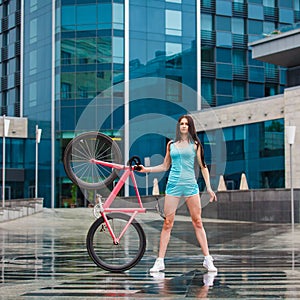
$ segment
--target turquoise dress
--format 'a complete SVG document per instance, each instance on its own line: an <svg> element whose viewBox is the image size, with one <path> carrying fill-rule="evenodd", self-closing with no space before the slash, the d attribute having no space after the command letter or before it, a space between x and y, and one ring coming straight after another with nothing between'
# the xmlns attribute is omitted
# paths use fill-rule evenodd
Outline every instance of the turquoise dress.
<svg viewBox="0 0 300 300"><path fill-rule="evenodd" d="M188 146L181 148L177 147L173 142L170 146L171 168L166 189L166 194L169 195L179 197L183 196L186 197L194 195L199 193L199 189L195 175L194 162L196 157L195 144L190 142Z"/></svg>

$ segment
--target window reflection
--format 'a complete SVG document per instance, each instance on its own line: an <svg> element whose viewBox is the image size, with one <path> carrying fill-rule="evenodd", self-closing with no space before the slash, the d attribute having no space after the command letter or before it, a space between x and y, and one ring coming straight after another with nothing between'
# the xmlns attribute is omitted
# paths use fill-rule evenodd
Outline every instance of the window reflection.
<svg viewBox="0 0 300 300"><path fill-rule="evenodd" d="M116 29L121 29L121 31L124 27L124 14L123 9L124 11L123 4L114 3L113 6L113 28Z"/></svg>
<svg viewBox="0 0 300 300"><path fill-rule="evenodd" d="M30 32L29 37L30 39L30 43L35 43L37 40L37 19L32 19L30 22L30 29L29 27Z"/></svg>
<svg viewBox="0 0 300 300"><path fill-rule="evenodd" d="M213 19L212 15L206 14L201 14L201 30L203 30L212 31L213 29Z"/></svg>
<svg viewBox="0 0 300 300"><path fill-rule="evenodd" d="M96 5L91 4L89 5L80 5L76 6L76 24L80 25L89 24L96 24L97 22L97 17L96 12L97 14Z"/></svg>
<svg viewBox="0 0 300 300"><path fill-rule="evenodd" d="M182 3L182 0L166 0L166 2L178 3Z"/></svg>
<svg viewBox="0 0 300 300"><path fill-rule="evenodd" d="M166 10L165 14L166 22L165 26L166 30L166 34L171 35L181 36L182 34L182 28L181 11L170 10Z"/></svg>
<svg viewBox="0 0 300 300"><path fill-rule="evenodd" d="M271 121L268 121L264 123L261 124L260 149L260 157L283 156L284 154L284 129L283 120L275 120Z"/></svg>
<svg viewBox="0 0 300 300"><path fill-rule="evenodd" d="M181 53L182 49L182 45L177 43L171 43L167 42L166 45L166 54L167 56L176 54Z"/></svg>
<svg viewBox="0 0 300 300"><path fill-rule="evenodd" d="M123 63L124 57L124 39L120 37L113 37L113 62L116 63Z"/></svg>
<svg viewBox="0 0 300 300"><path fill-rule="evenodd" d="M98 11L98 28L101 29L110 29L112 26L112 5L107 3L101 3L97 5Z"/></svg>

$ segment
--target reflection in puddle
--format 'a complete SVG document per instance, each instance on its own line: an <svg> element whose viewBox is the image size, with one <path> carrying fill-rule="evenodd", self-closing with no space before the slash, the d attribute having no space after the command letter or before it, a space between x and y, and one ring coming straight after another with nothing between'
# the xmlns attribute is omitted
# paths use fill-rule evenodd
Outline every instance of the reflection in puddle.
<svg viewBox="0 0 300 300"><path fill-rule="evenodd" d="M300 299L299 239L299 226L295 226L295 231L292 236L289 224L255 224L212 222L205 223L210 235L209 240L219 274L211 275L201 268L201 258L195 251L194 233L190 231L190 221L179 221L168 250L167 267L166 272L162 272L155 277L147 272L152 265L156 251L155 246L159 242L158 225L150 220L142 226L146 232L148 245L144 258L136 267L124 273L114 274L99 269L89 258L86 250L85 241L87 229L93 220L90 215L79 209L38 215L0 225L1 261L1 279L0 292L2 296L9 295L13 299L19 299L20 295L42 299L54 297L78 297L86 299L98 297L123 298L129 299L138 298L157 299L161 298L170 299L194 298L207 299ZM11 289L12 284L17 288Z"/></svg>

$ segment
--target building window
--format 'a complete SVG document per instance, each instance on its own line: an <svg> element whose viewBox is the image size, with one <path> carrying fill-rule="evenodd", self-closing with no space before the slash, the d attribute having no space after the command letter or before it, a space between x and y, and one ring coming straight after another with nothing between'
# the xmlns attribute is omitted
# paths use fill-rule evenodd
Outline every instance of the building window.
<svg viewBox="0 0 300 300"><path fill-rule="evenodd" d="M263 20L264 18L264 12L263 7L262 5L250 4L249 2L248 7L248 18L251 19L256 19Z"/></svg>
<svg viewBox="0 0 300 300"><path fill-rule="evenodd" d="M214 80L212 79L206 78L202 78L201 83L201 99L205 107L208 103L208 105L212 105L213 104L214 96Z"/></svg>
<svg viewBox="0 0 300 300"><path fill-rule="evenodd" d="M275 24L274 22L264 22L263 25L263 33L267 35L271 33L276 29Z"/></svg>
<svg viewBox="0 0 300 300"><path fill-rule="evenodd" d="M33 107L37 105L37 84L36 82L32 82L31 84L30 82L29 89L29 107Z"/></svg>
<svg viewBox="0 0 300 300"><path fill-rule="evenodd" d="M77 8L76 19L76 23L79 25L92 24L96 24L97 22L97 14L96 5L91 4L89 5L79 5L75 8Z"/></svg>
<svg viewBox="0 0 300 300"><path fill-rule="evenodd" d="M63 27L73 25L77 24L76 23L76 16L75 11L76 13L76 7L72 6L62 6L61 11L61 26Z"/></svg>
<svg viewBox="0 0 300 300"><path fill-rule="evenodd" d="M124 39L120 37L113 37L113 62L116 63L120 63L122 64L124 60Z"/></svg>
<svg viewBox="0 0 300 300"><path fill-rule="evenodd" d="M243 101L246 97L246 83L244 82L240 82L234 81L233 84L233 102L239 102Z"/></svg>
<svg viewBox="0 0 300 300"><path fill-rule="evenodd" d="M279 119L281 120L276 120L268 121L261 123L260 138L260 157L284 156L284 130L283 119Z"/></svg>
<svg viewBox="0 0 300 300"><path fill-rule="evenodd" d="M224 15L231 16L232 14L232 5L231 1L227 1L220 0L216 1L216 13L219 15Z"/></svg>
<svg viewBox="0 0 300 300"><path fill-rule="evenodd" d="M274 9L275 5L275 0L263 0L263 6L268 7L273 7Z"/></svg>
<svg viewBox="0 0 300 300"><path fill-rule="evenodd" d="M167 35L171 35L180 36L182 35L182 15L181 11L171 10L166 10L165 15L166 19L165 24L165 32Z"/></svg>
<svg viewBox="0 0 300 300"><path fill-rule="evenodd" d="M278 5L281 9L282 7L289 8L293 8L293 0L278 0Z"/></svg>
<svg viewBox="0 0 300 300"><path fill-rule="evenodd" d="M179 4L182 3L182 0L166 0L166 2L179 3Z"/></svg>
<svg viewBox="0 0 300 300"><path fill-rule="evenodd" d="M38 8L38 0L30 0L30 12L33 12L37 10Z"/></svg>
<svg viewBox="0 0 300 300"><path fill-rule="evenodd" d="M70 99L71 97L71 84L67 83L62 83L61 86L61 99Z"/></svg>
<svg viewBox="0 0 300 300"><path fill-rule="evenodd" d="M213 19L212 15L206 14L201 14L201 30L203 30L212 31L213 29Z"/></svg>
<svg viewBox="0 0 300 300"><path fill-rule="evenodd" d="M232 36L231 32L217 32L216 39L217 48L218 47L232 47Z"/></svg>
<svg viewBox="0 0 300 300"><path fill-rule="evenodd" d="M294 17L294 11L290 9L280 9L279 12L279 22L284 23L285 23L289 24Z"/></svg>
<svg viewBox="0 0 300 300"><path fill-rule="evenodd" d="M35 43L37 40L37 19L32 19L30 22L30 27L29 25L30 29L29 28L30 32L29 37L30 38L29 42L31 43Z"/></svg>
<svg viewBox="0 0 300 300"><path fill-rule="evenodd" d="M101 3L99 4L98 5L98 17L97 15L98 21L98 29L110 29L112 26L112 5L110 4L105 3Z"/></svg>
<svg viewBox="0 0 300 300"><path fill-rule="evenodd" d="M167 42L165 46L166 48L166 55L168 56L180 53L182 52L182 44L176 43L171 43Z"/></svg>
<svg viewBox="0 0 300 300"><path fill-rule="evenodd" d="M232 61L232 51L231 49L217 48L216 51L217 62L227 63L231 63Z"/></svg>
<svg viewBox="0 0 300 300"><path fill-rule="evenodd" d="M230 17L218 16L216 18L216 30L221 31L231 31L231 19Z"/></svg>
<svg viewBox="0 0 300 300"><path fill-rule="evenodd" d="M228 161L241 160L243 160L245 152L244 149L245 134L245 130L244 126L235 126L237 127L225 128L223 131L226 142L227 158Z"/></svg>
<svg viewBox="0 0 300 300"><path fill-rule="evenodd" d="M118 29L123 30L124 26L124 9L123 4L119 4L115 3L113 5L113 27L114 29Z"/></svg>
<svg viewBox="0 0 300 300"><path fill-rule="evenodd" d="M182 86L181 81L182 83L182 78L178 76L166 76L167 79L171 79L166 81L166 100L168 101L177 102L182 101Z"/></svg>
<svg viewBox="0 0 300 300"><path fill-rule="evenodd" d="M235 34L239 34L243 35L245 32L245 22L243 18L233 18L231 19L232 23L232 33Z"/></svg>
<svg viewBox="0 0 300 300"><path fill-rule="evenodd" d="M88 98L88 89L85 87L79 87L78 90L78 94L79 98Z"/></svg>
<svg viewBox="0 0 300 300"><path fill-rule="evenodd" d="M30 52L29 57L29 75L32 75L37 73L37 50L34 50Z"/></svg>
<svg viewBox="0 0 300 300"><path fill-rule="evenodd" d="M67 52L62 50L61 55L61 59L62 65L67 65L71 64L71 53Z"/></svg>

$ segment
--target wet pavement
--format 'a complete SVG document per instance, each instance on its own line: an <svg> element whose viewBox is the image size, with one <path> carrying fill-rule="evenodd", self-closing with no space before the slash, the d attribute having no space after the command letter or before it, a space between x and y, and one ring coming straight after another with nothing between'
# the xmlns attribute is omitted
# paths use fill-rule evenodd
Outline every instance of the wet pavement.
<svg viewBox="0 0 300 300"><path fill-rule="evenodd" d="M215 259L215 264L218 268L218 274L208 274L202 266L203 257L197 244L190 220L187 216L177 216L165 262L166 271L153 278L148 270L153 264L157 253L162 220L157 213L151 212L137 216L147 236L147 248L143 259L132 269L123 273L110 273L99 268L91 261L86 251L85 240L87 231L94 219L91 208L76 208L74 209L45 209L40 213L20 219L0 224L1 268L0 299L149 299L300 299L300 227L297 223L293 231L290 224L275 224L240 222L205 219L204 223L208 238L211 253Z"/></svg>

